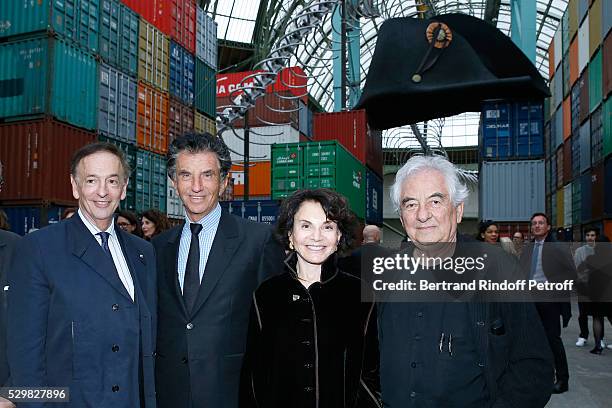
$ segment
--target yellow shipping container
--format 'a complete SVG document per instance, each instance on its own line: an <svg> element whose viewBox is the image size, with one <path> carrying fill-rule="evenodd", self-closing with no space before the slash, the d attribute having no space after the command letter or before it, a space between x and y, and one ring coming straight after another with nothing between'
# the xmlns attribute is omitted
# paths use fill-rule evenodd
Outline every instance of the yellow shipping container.
<svg viewBox="0 0 612 408"><path fill-rule="evenodd" d="M217 134L216 133L216 122L203 114L195 110L194 123L194 129L198 132L207 132L213 135Z"/></svg>
<svg viewBox="0 0 612 408"><path fill-rule="evenodd" d="M570 40L574 38L578 30L579 25L578 18L578 0L570 0L568 4L569 20L569 36Z"/></svg>
<svg viewBox="0 0 612 408"><path fill-rule="evenodd" d="M165 92L168 92L169 60L169 38L160 31L143 19L140 19L139 39L138 62L138 79L144 81L153 86Z"/></svg>
<svg viewBox="0 0 612 408"><path fill-rule="evenodd" d="M589 11L589 53L591 58L599 48L602 42L601 32L602 30L602 13L603 13L601 0L594 0ZM604 0L609 1L611 0Z"/></svg>

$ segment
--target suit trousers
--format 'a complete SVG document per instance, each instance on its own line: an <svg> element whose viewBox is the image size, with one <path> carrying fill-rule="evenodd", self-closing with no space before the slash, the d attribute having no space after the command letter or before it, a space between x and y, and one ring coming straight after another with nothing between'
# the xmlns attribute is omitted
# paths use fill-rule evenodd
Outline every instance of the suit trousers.
<svg viewBox="0 0 612 408"><path fill-rule="evenodd" d="M552 302L535 303L535 305L543 324L548 341L554 358L555 372L556 380L562 382L567 382L569 379L569 372L566 354L561 337L561 303Z"/></svg>

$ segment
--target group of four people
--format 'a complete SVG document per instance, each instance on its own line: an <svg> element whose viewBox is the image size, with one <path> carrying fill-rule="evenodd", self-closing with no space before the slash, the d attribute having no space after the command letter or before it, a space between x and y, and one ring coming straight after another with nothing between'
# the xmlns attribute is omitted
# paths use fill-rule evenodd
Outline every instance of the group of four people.
<svg viewBox="0 0 612 408"><path fill-rule="evenodd" d="M282 203L276 231L223 212L218 202L227 184L232 159L222 139L206 134L189 134L176 138L168 149L168 173L186 209L185 222L157 236L150 244L116 227L113 218L121 199L125 197L130 169L119 149L101 142L79 149L71 162L71 184L80 209L73 218L23 237L8 269L8 356L11 387L70 387L70 407L331 407L461 407L544 406L552 393L553 365L543 328L532 303L425 303L363 301L365 282L337 268L337 254L351 247L355 223L344 197L326 189L298 191ZM432 243L456 243L467 191L452 164L441 157L413 157L398 173L391 196L410 241L405 250L416 256L430 253Z"/></svg>

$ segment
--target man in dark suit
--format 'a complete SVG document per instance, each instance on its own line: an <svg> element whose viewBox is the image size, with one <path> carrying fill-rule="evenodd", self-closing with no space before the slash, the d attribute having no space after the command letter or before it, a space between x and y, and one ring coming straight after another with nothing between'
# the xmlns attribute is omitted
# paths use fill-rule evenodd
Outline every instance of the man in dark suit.
<svg viewBox="0 0 612 408"><path fill-rule="evenodd" d="M362 277L362 263L363 259L366 259L366 263L370 258L377 256L385 256L388 251L380 245L381 237L381 233L380 228L375 225L366 225L363 230L363 239L362 244L349 255L338 259L337 263L339 268L344 271L358 277Z"/></svg>
<svg viewBox="0 0 612 408"><path fill-rule="evenodd" d="M79 202L79 212L69 219L29 234L20 241L19 256L14 256L9 273L10 290L8 300L8 353L12 387L69 387L70 401L66 406L75 407L119 408L155 407L154 370L153 354L156 329L156 274L153 248L149 243L123 231L114 224L113 215L121 199L125 198L130 169L121 151L112 144L96 143L83 147L75 153L71 162L71 182L74 196Z"/></svg>
<svg viewBox="0 0 612 408"><path fill-rule="evenodd" d="M520 259L521 266L531 280L542 282L563 282L567 280L576 281L577 277L576 271L572 256L568 246L564 243L556 242L550 231L551 227L547 216L543 213L534 213L531 218L531 231L535 241L525 246ZM562 393L568 391L569 372L566 355L561 336L561 318L566 328L571 316L571 306L568 299L567 301L543 302L536 303L536 307L544 327L548 341L554 357L556 379L553 385L553 393Z"/></svg>
<svg viewBox="0 0 612 408"><path fill-rule="evenodd" d="M168 174L182 201L186 212L185 222L153 239L157 257L159 292L156 374L159 407L212 407L235 408L238 402L239 379L245 346L252 293L263 279L282 270L283 251L275 241L269 226L250 222L222 211L218 201L228 182L228 174L231 167L230 153L223 140L206 133L184 135L174 140L168 150Z"/></svg>

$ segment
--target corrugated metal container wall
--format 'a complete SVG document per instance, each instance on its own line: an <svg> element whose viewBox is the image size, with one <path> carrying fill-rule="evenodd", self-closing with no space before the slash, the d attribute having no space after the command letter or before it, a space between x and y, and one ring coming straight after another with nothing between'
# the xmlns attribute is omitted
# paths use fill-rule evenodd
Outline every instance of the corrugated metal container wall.
<svg viewBox="0 0 612 408"><path fill-rule="evenodd" d="M562 67L563 81L563 98L567 97L571 89L570 80L570 66L569 51L564 54L561 66Z"/></svg>
<svg viewBox="0 0 612 408"><path fill-rule="evenodd" d="M544 194L545 190L544 169L544 160L522 160L519 161L483 162L480 172L479 209L479 218L509 221L523 221L530 218L533 213L543 211L545 206Z"/></svg>
<svg viewBox="0 0 612 408"><path fill-rule="evenodd" d="M184 133L194 131L194 109L171 97L169 101L168 124L168 145L178 136Z"/></svg>
<svg viewBox="0 0 612 408"><path fill-rule="evenodd" d="M555 124L554 144L553 146L555 151L563 142L563 112L561 108L556 111L554 118Z"/></svg>
<svg viewBox="0 0 612 408"><path fill-rule="evenodd" d="M163 33L147 22L141 19L139 25L138 78L166 92L168 91L169 59L169 39Z"/></svg>
<svg viewBox="0 0 612 408"><path fill-rule="evenodd" d="M592 219L592 188L591 171L589 171L580 176L581 192L581 219L582 223L586 223Z"/></svg>
<svg viewBox="0 0 612 408"><path fill-rule="evenodd" d="M249 197L269 197L271 194L271 161L258 161L249 163ZM245 192L245 172L243 161L233 163L230 174L234 181L234 197L243 197Z"/></svg>
<svg viewBox="0 0 612 408"><path fill-rule="evenodd" d="M577 134L572 135L571 139L572 159L572 178L575 178L579 176L581 172L580 170L581 166L581 141L580 132L575 133Z"/></svg>
<svg viewBox="0 0 612 408"><path fill-rule="evenodd" d="M612 217L612 157L610 157L605 161L604 168L604 215L607 217Z"/></svg>
<svg viewBox="0 0 612 408"><path fill-rule="evenodd" d="M294 143L300 141L300 135L298 130L290 126L271 126L250 128L249 135L249 155L251 160L260 161L267 161L271 160L271 144L276 143ZM222 136L225 142L230 149L232 161L244 161L244 129L237 128L232 131L232 129L226 130Z"/></svg>
<svg viewBox="0 0 612 408"><path fill-rule="evenodd" d="M169 99L167 95L141 82L138 85L137 135L137 143L139 147L159 153L165 154L167 150L168 119Z"/></svg>
<svg viewBox="0 0 612 408"><path fill-rule="evenodd" d="M513 129L510 128L513 126L512 115L512 104L507 102L494 102L483 104L481 119L481 131L483 139L481 144L483 149L482 156L487 159L506 159L514 157ZM555 140L554 136L550 139ZM555 128L555 135L557 129Z"/></svg>
<svg viewBox="0 0 612 408"><path fill-rule="evenodd" d="M176 190L172 185L171 181L168 178L167 183L167 195L166 212L169 217L174 218L181 218L181 219L185 217L185 212L184 207L180 198Z"/></svg>
<svg viewBox="0 0 612 408"><path fill-rule="evenodd" d="M555 223L557 219L557 212L558 214L557 208L558 202L557 197L557 193L556 191L551 194L550 201L550 207L551 223Z"/></svg>
<svg viewBox="0 0 612 408"><path fill-rule="evenodd" d="M590 71L587 67L583 72L579 82L581 86L580 89L580 123L584 122L588 118L590 110L589 84L590 78Z"/></svg>
<svg viewBox="0 0 612 408"><path fill-rule="evenodd" d="M562 69L558 69L553 78L554 93L553 96L553 105L555 109L559 107L563 100L563 80Z"/></svg>
<svg viewBox="0 0 612 408"><path fill-rule="evenodd" d="M266 93L275 93L289 92L295 96L301 97L304 102L308 101L307 81L308 77L300 67L289 67L281 70L277 76L273 85L269 85L266 89ZM231 96L235 97L241 92L233 92L241 87L248 87L254 85L254 77L244 79L262 70L258 71L249 71L233 73L225 73L217 75L216 82L216 97L227 97Z"/></svg>
<svg viewBox="0 0 612 408"><path fill-rule="evenodd" d="M602 61L602 55L601 51L598 51L593 59L592 59L588 69L589 75L589 111L592 112L599 106L602 100L602 93L603 87L602 82L603 78Z"/></svg>
<svg viewBox="0 0 612 408"><path fill-rule="evenodd" d="M588 18L587 14L588 12L589 4L589 0L578 0L578 22L583 24L583 19Z"/></svg>
<svg viewBox="0 0 612 408"><path fill-rule="evenodd" d="M580 131L580 172L582 173L591 167L591 141L590 126L590 122L587 121L581 126Z"/></svg>
<svg viewBox="0 0 612 408"><path fill-rule="evenodd" d="M563 52L564 56L569 50L571 38L569 34L569 11L567 7L563 15L558 29L562 29L562 42Z"/></svg>
<svg viewBox="0 0 612 408"><path fill-rule="evenodd" d="M313 122L313 111L309 108L307 103L305 103L301 100L298 101L299 107L299 119L298 121L299 131L308 138L312 138Z"/></svg>
<svg viewBox="0 0 612 408"><path fill-rule="evenodd" d="M197 8L196 39L196 56L202 60L208 65L213 68L217 69L217 54L218 50L217 29L217 24L202 8L198 7Z"/></svg>
<svg viewBox="0 0 612 408"><path fill-rule="evenodd" d="M562 188L558 190L557 190L555 194L556 200L556 222L554 218L553 219L553 223L554 221L556 226L563 226L564 222L565 211L564 206L564 189Z"/></svg>
<svg viewBox="0 0 612 408"><path fill-rule="evenodd" d="M99 12L99 0L73 0L68 2L53 0L23 1L6 0L0 3L0 16L2 16L3 23L0 29L0 38L38 32L57 33L62 37L75 42L93 52L97 52L98 46Z"/></svg>
<svg viewBox="0 0 612 408"><path fill-rule="evenodd" d="M581 87L580 80L578 80L571 90L570 100L571 106L571 133L575 134L578 132L580 124L580 95Z"/></svg>
<svg viewBox="0 0 612 408"><path fill-rule="evenodd" d="M554 191L556 189L557 179L558 178L557 163L556 155L555 155L550 158L550 164L551 170L549 184L547 187L549 187L545 190L548 192Z"/></svg>
<svg viewBox="0 0 612 408"><path fill-rule="evenodd" d="M604 211L604 201L605 197L604 193L605 177L605 171L604 164L602 163L593 168L591 173L592 191L592 218L597 219L603 217Z"/></svg>
<svg viewBox="0 0 612 408"><path fill-rule="evenodd" d="M271 224L277 223L276 222L280 208L278 200L252 200L246 201L237 200L233 201L220 202L222 208L232 214L239 217L249 219L250 221Z"/></svg>
<svg viewBox="0 0 612 408"><path fill-rule="evenodd" d="M593 165L594 165L602 161L604 157L603 154L603 130L602 115L603 107L600 106L597 110L595 110L591 116L590 121L591 143L591 161Z"/></svg>
<svg viewBox="0 0 612 408"><path fill-rule="evenodd" d="M74 152L83 146L96 140L96 134L52 120L39 120L0 125L0 161L5 165L3 175L7 181L0 194L0 201L44 200L60 204L75 204L69 179L71 158Z"/></svg>
<svg viewBox="0 0 612 408"><path fill-rule="evenodd" d="M139 149L136 155L135 184L136 200L135 211L140 213L152 208L158 209L163 212L166 212L167 197L167 183L166 162L163 156Z"/></svg>
<svg viewBox="0 0 612 408"><path fill-rule="evenodd" d="M549 121L545 123L544 128L544 135L545 153L546 157L550 156L552 147L551 144L551 122Z"/></svg>
<svg viewBox="0 0 612 408"><path fill-rule="evenodd" d="M573 86L579 77L578 51L578 42L575 37L570 44L569 55L569 64L570 84L573 88Z"/></svg>
<svg viewBox="0 0 612 408"><path fill-rule="evenodd" d="M559 189L563 186L564 176L564 165L563 146L559 147L559 148L556 153L557 171L557 178L556 182L555 189Z"/></svg>
<svg viewBox="0 0 612 408"><path fill-rule="evenodd" d="M554 46L554 63L555 71L559 71L559 66L562 60L563 51L561 27L559 27L559 28L555 33L553 38Z"/></svg>
<svg viewBox="0 0 612 408"><path fill-rule="evenodd" d="M165 0L166 6L170 6L169 18L164 19L161 30L168 35L175 41L187 49L190 54L195 54L196 50L196 24L197 16L195 0Z"/></svg>
<svg viewBox="0 0 612 408"><path fill-rule="evenodd" d="M128 0L120 0L138 14L149 23L157 25L159 23L158 20L159 4L161 4L161 0L157 1ZM163 15L163 11L159 14ZM159 28L161 26L156 26Z"/></svg>
<svg viewBox="0 0 612 408"><path fill-rule="evenodd" d="M367 118L365 110L357 110L344 112L318 113L313 115L313 139L316 141L337 140L354 156L362 163L368 165L377 175L382 176L382 138L375 132L371 131L367 123Z"/></svg>
<svg viewBox="0 0 612 408"><path fill-rule="evenodd" d="M602 38L605 39L609 32L612 27L612 3L608 1L603 1L602 8Z"/></svg>
<svg viewBox="0 0 612 408"><path fill-rule="evenodd" d="M517 103L513 104L513 116L515 144L514 152L517 158L529 158L533 159L544 155L543 126L543 104L540 102L526 102L524 103Z"/></svg>
<svg viewBox="0 0 612 408"><path fill-rule="evenodd" d="M581 193L581 183L579 177L572 182L572 225L580 225L582 220L581 211L582 202Z"/></svg>
<svg viewBox="0 0 612 408"><path fill-rule="evenodd" d="M216 77L216 73L215 69L209 66L197 58L195 60L195 105L196 109L212 118L216 117L216 93L215 89Z"/></svg>
<svg viewBox="0 0 612 408"><path fill-rule="evenodd" d="M42 205L38 206L3 207L11 227L11 231L22 236L29 232L33 231L52 224L58 223L61 219L61 215L66 207Z"/></svg>
<svg viewBox="0 0 612 408"><path fill-rule="evenodd" d="M571 139L568 139L564 144L562 149L563 153L563 184L570 182L572 179L572 160Z"/></svg>
<svg viewBox="0 0 612 408"><path fill-rule="evenodd" d="M549 78L552 78L555 72L555 51L554 46L555 42L551 41L549 45L548 52L548 62L549 74Z"/></svg>
<svg viewBox="0 0 612 408"><path fill-rule="evenodd" d="M606 99L612 90L612 35L610 35L605 39L602 51L602 63L603 71L602 78L603 82L602 87L603 94L602 95L603 99Z"/></svg>
<svg viewBox="0 0 612 408"><path fill-rule="evenodd" d="M544 190L548 193L551 189L551 183L552 179L551 174L551 160L552 159L548 158L545 161L545 180L546 190Z"/></svg>
<svg viewBox="0 0 612 408"><path fill-rule="evenodd" d="M579 28L578 33L578 55L579 71L582 72L588 64L589 60L589 27L588 16Z"/></svg>
<svg viewBox="0 0 612 408"><path fill-rule="evenodd" d="M97 102L97 64L92 55L84 52L75 45L63 40L57 40L47 37L0 44L0 90L0 117L18 117L22 119L28 116L52 115L62 121L88 129L95 129L97 122L96 112Z"/></svg>
<svg viewBox="0 0 612 408"><path fill-rule="evenodd" d="M578 18L578 3L577 5L578 0L569 0L567 7L567 9L569 12L569 35L572 39L577 32L579 23Z"/></svg>
<svg viewBox="0 0 612 408"><path fill-rule="evenodd" d="M383 182L381 178L370 169L366 168L366 194L365 217L366 223L382 226L383 218Z"/></svg>
<svg viewBox="0 0 612 408"><path fill-rule="evenodd" d="M569 95L563 102L562 109L563 107L563 140L566 141L571 135L571 99Z"/></svg>
<svg viewBox="0 0 612 408"><path fill-rule="evenodd" d="M572 220L572 186L573 185L569 184L564 187L563 192L564 212L562 225L565 227L570 227L573 225Z"/></svg>
<svg viewBox="0 0 612 408"><path fill-rule="evenodd" d="M126 191L126 198L120 202L120 208L124 210L135 211L136 195L135 196L136 176L136 159L137 147L133 144L115 139L102 136L98 136L98 140L101 142L107 142L118 146L123 153L132 171Z"/></svg>
<svg viewBox="0 0 612 408"><path fill-rule="evenodd" d="M299 128L299 100L294 97L290 92L271 93L265 94L255 101L255 106L248 110L248 119L249 127L258 127L280 125L289 125L297 129ZM217 109L221 112L227 107L234 105L229 97L217 97L216 102ZM244 119L234 121L232 125L235 128L244 128Z"/></svg>
<svg viewBox="0 0 612 408"><path fill-rule="evenodd" d="M173 41L171 41L170 46L169 93L188 105L193 105L194 101L194 85L195 65L194 56L185 49Z"/></svg>
<svg viewBox="0 0 612 408"><path fill-rule="evenodd" d="M276 144L271 146L272 163L271 164L272 179L271 194L273 199L281 199L285 198L303 186L304 145L304 143L293 143L291 144Z"/></svg>
<svg viewBox="0 0 612 408"><path fill-rule="evenodd" d="M137 82L127 75L112 68L104 64L100 64L99 87L98 120L98 130L100 134L111 138L120 139L133 144L136 144L136 120L137 98Z"/></svg>
<svg viewBox="0 0 612 408"><path fill-rule="evenodd" d="M213 120L202 114L196 110L194 110L194 128L196 132L207 132L215 136L217 132L216 126L216 122Z"/></svg>
<svg viewBox="0 0 612 408"><path fill-rule="evenodd" d="M602 9L601 0L594 0L589 11L589 53L591 57L592 57L602 43L602 37L601 33L602 29ZM610 0L603 0L608 1Z"/></svg>
<svg viewBox="0 0 612 408"><path fill-rule="evenodd" d="M603 105L602 123L603 127L603 156L606 157L610 156L612 153L612 98L608 98Z"/></svg>
<svg viewBox="0 0 612 408"><path fill-rule="evenodd" d="M99 53L103 60L109 64L132 76L136 76L138 72L138 55L139 19L138 15L123 4L116 0L100 0L100 22L99 45Z"/></svg>

